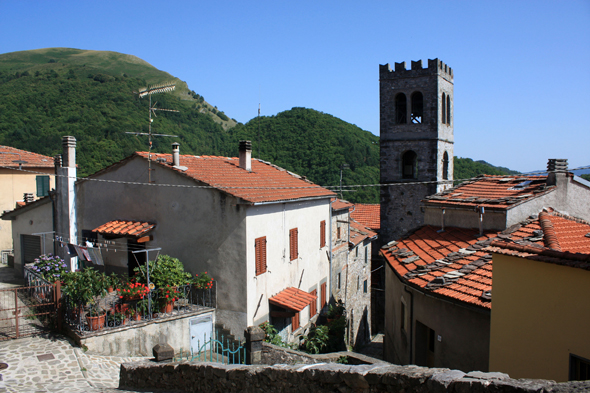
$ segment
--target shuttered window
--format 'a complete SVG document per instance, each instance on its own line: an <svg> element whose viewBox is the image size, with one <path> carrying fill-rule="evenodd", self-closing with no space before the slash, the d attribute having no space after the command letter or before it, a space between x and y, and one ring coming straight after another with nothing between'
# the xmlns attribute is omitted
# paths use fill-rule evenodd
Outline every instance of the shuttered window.
<svg viewBox="0 0 590 393"><path fill-rule="evenodd" d="M290 261L294 260L298 258L298 228L294 228L289 231L290 254Z"/></svg>
<svg viewBox="0 0 590 393"><path fill-rule="evenodd" d="M327 302L326 295L326 284L325 282L321 284L320 291L321 291L320 296L321 297L320 306L321 308L325 307Z"/></svg>
<svg viewBox="0 0 590 393"><path fill-rule="evenodd" d="M256 239L255 240L255 253L256 275L264 274L267 270L266 257L266 237L261 237Z"/></svg>
<svg viewBox="0 0 590 393"><path fill-rule="evenodd" d="M49 193L50 180L49 176L36 176L36 180L37 196L39 197L43 197L48 195Z"/></svg>
<svg viewBox="0 0 590 393"><path fill-rule="evenodd" d="M326 246L326 224L325 220L324 220L320 222L320 248L322 248Z"/></svg>
<svg viewBox="0 0 590 393"><path fill-rule="evenodd" d="M310 304L310 318L316 315L317 313L317 298L313 300L312 301ZM314 290L310 292L310 294L317 297L317 289L314 289Z"/></svg>
<svg viewBox="0 0 590 393"><path fill-rule="evenodd" d="M298 312L291 318L292 326L292 330L293 332L299 328L300 326L300 322L299 317L300 313Z"/></svg>

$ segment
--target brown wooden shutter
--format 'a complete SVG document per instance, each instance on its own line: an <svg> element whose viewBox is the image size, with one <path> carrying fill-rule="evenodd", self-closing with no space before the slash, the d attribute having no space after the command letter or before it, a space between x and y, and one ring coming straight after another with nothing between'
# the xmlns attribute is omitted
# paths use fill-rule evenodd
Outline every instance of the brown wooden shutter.
<svg viewBox="0 0 590 393"><path fill-rule="evenodd" d="M325 307L326 303L326 284L325 282L321 284L321 289L320 287L321 292L320 297L321 295L321 300L320 304L321 308Z"/></svg>
<svg viewBox="0 0 590 393"><path fill-rule="evenodd" d="M290 259L291 261L297 259L298 255L298 229L296 228L292 228L289 233Z"/></svg>
<svg viewBox="0 0 590 393"><path fill-rule="evenodd" d="M292 330L293 332L299 328L300 324L299 315L301 313L297 312L291 319L292 319Z"/></svg>
<svg viewBox="0 0 590 393"><path fill-rule="evenodd" d="M325 220L320 222L320 248L321 248L325 247L326 243L326 234L325 232L326 228L326 224Z"/></svg>
<svg viewBox="0 0 590 393"><path fill-rule="evenodd" d="M266 259L266 237L263 237L255 239L255 262L256 276L266 272L267 268Z"/></svg>
<svg viewBox="0 0 590 393"><path fill-rule="evenodd" d="M316 315L317 314L317 297L316 298L316 299L312 300L312 302L310 304L310 318ZM312 294L310 295L317 296L317 291L317 289L315 289L309 293Z"/></svg>

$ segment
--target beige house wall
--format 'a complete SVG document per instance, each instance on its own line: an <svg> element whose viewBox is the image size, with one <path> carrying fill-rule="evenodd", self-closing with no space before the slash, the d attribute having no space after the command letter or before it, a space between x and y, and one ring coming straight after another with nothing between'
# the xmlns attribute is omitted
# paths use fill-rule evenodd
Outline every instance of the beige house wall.
<svg viewBox="0 0 590 393"><path fill-rule="evenodd" d="M7 210L13 210L16 206L16 201L23 201L24 193L32 193L36 196L36 174L29 173L11 169L0 168L0 214ZM4 220L0 220L0 250L6 250L13 249L12 232L12 228L11 221ZM24 169L45 173L48 175L54 174L54 168L26 168ZM55 188L55 180L54 176L50 176L50 189Z"/></svg>
<svg viewBox="0 0 590 393"><path fill-rule="evenodd" d="M491 317L490 358L490 371L499 371L507 373L513 378L539 378L559 381L568 381L570 353L590 360L590 340L588 334L590 330L590 271L493 253L494 278L493 297L493 309Z"/></svg>

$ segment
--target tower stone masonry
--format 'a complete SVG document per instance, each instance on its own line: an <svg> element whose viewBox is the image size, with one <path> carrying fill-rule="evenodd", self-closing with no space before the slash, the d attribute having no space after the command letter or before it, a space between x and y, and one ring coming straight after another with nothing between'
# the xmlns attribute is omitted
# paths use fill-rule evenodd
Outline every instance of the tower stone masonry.
<svg viewBox="0 0 590 393"><path fill-rule="evenodd" d="M380 117L380 143L381 205L381 241L385 243L397 239L422 225L424 221L424 214L421 208L421 200L425 197L452 187L453 171L453 147L454 143L453 128L454 121L453 110L453 70L438 59L428 60L428 66L423 68L421 60L411 62L411 69L406 69L406 62L396 63L393 71L389 64L379 65Z"/></svg>

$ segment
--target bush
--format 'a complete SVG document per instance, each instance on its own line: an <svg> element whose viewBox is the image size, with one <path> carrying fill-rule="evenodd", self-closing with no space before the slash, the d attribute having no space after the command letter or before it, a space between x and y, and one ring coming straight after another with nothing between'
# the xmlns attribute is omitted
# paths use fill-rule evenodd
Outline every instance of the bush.
<svg viewBox="0 0 590 393"><path fill-rule="evenodd" d="M191 274L185 271L182 262L177 259L167 255L161 255L154 261L149 261L149 266L150 282L154 284L156 288L161 288L169 286L177 287L191 282ZM138 282L147 284L147 276L146 265L144 264L134 269L135 273L134 279Z"/></svg>
<svg viewBox="0 0 590 393"><path fill-rule="evenodd" d="M265 332L266 336L264 340L264 341L274 345L276 345L284 347L286 346L282 339L278 333L275 327L268 322L265 322L258 326Z"/></svg>
<svg viewBox="0 0 590 393"><path fill-rule="evenodd" d="M328 347L329 335L329 327L325 325L319 326L313 326L310 330L308 335L304 337L304 342L303 347L305 351L311 354L318 354L323 352Z"/></svg>
<svg viewBox="0 0 590 393"><path fill-rule="evenodd" d="M59 256L55 256L51 254L42 255L35 259L33 264L32 269L37 272L46 280L50 282L60 281L68 271L67 264Z"/></svg>

